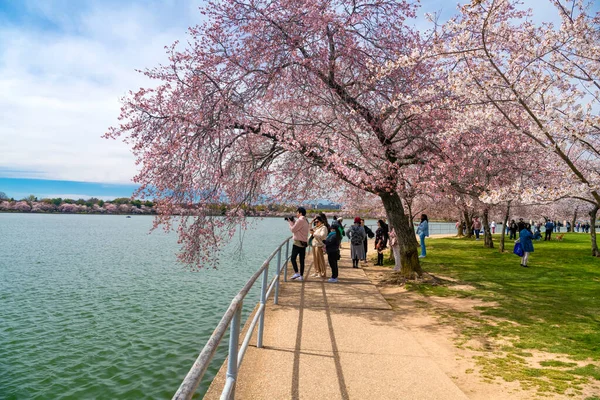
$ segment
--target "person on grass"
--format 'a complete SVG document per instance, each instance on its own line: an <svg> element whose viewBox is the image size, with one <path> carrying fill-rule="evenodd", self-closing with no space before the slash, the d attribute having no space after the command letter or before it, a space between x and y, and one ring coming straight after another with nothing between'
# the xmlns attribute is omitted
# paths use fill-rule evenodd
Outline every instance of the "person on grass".
<svg viewBox="0 0 600 400"><path fill-rule="evenodd" d="M551 235L554 228L554 225L552 221L548 219L545 225L545 236L544 241L550 241L551 239Z"/></svg>
<svg viewBox="0 0 600 400"><path fill-rule="evenodd" d="M421 217L421 221L417 229L417 235L419 235L420 241L421 251L421 255L420 253L419 258L423 258L426 257L425 237L429 236L428 222L428 218L426 214L422 214Z"/></svg>
<svg viewBox="0 0 600 400"><path fill-rule="evenodd" d="M479 240L480 232L482 227L482 223L480 222L478 217L476 217L473 219L472 228L476 236L476 240Z"/></svg>
<svg viewBox="0 0 600 400"><path fill-rule="evenodd" d="M509 225L510 234L509 239L517 239L517 234L518 226L514 219L512 219Z"/></svg>
<svg viewBox="0 0 600 400"><path fill-rule="evenodd" d="M534 252L533 241L532 242L533 236L530 224L526 223L525 227L519 234L519 240L521 244L524 253L521 259L521 267L528 267L527 262L528 264L529 254Z"/></svg>

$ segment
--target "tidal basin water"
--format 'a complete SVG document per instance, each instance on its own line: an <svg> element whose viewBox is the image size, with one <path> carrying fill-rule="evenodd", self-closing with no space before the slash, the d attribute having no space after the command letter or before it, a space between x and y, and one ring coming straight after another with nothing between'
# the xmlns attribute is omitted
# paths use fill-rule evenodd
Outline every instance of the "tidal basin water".
<svg viewBox="0 0 600 400"><path fill-rule="evenodd" d="M290 234L286 223L280 218L254 220L254 228L239 235L224 249L219 268L192 272L177 262L176 254L179 249L176 233L166 233L159 229L148 235L153 217L132 216L21 214L0 214L0 399L142 399L171 398L235 295L274 249ZM225 340L198 391L198 398L204 393L227 354ZM258 300L259 284L245 301L244 320ZM450 231L454 224L445 224Z"/></svg>
<svg viewBox="0 0 600 400"><path fill-rule="evenodd" d="M234 296L268 256L290 233L283 219L256 220L256 229L244 232L242 242L238 236L224 251L220 268L191 272L176 261L178 247L176 234L158 230L149 235L153 217L134 216L68 215L0 214L0 399L114 399L171 398ZM198 392L202 394L224 359L226 349L222 347ZM259 294L256 289L246 301L244 318L256 303Z"/></svg>

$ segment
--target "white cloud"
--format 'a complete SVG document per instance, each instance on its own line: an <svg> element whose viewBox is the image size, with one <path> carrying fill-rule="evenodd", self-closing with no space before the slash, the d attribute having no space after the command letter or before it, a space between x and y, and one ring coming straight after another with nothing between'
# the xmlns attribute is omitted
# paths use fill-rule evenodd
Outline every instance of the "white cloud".
<svg viewBox="0 0 600 400"><path fill-rule="evenodd" d="M82 199L87 200L92 198L96 198L100 200L108 201L112 201L116 198L122 197L124 196L110 195L99 195L101 196L96 195L82 194L60 193L52 193L50 194L45 194L38 196L39 199L46 198L55 199L53 198L70 199L75 200Z"/></svg>
<svg viewBox="0 0 600 400"><path fill-rule="evenodd" d="M134 70L153 67L166 60L163 48L178 39L185 43L187 27L200 22L201 14L196 10L203 0L169 0L161 2L130 1L125 4L111 0L84 0L77 2L62 0L26 0L23 9L30 13L12 25L3 23L0 28L0 171L14 171L2 176L38 177L47 179L126 183L135 175L136 169L129 147L121 142L105 140L100 137L111 126L116 125L120 107L119 99L129 91L148 84L146 78ZM420 19L416 24L421 30L426 26L422 14L442 10L442 22L455 12L456 3L439 0L423 1L419 11ZM545 0L528 0L527 5L535 8L543 20L549 7L541 7Z"/></svg>
<svg viewBox="0 0 600 400"><path fill-rule="evenodd" d="M0 170L28 171L14 174L23 177L38 177L48 179L122 183L130 182L136 171L133 158L127 145L117 141L102 139L101 135L111 126L116 124L120 106L119 99L129 91L149 84L146 78L134 70L153 67L167 60L163 48L178 39L184 39L187 26L200 22L200 12L190 13L190 9L197 8L199 1L181 0L150 5L133 4L123 5L111 2L81 3L85 6L78 10L69 9L74 2L59 1L27 3L28 11L54 28L45 30L32 23L0 27L0 139Z"/></svg>

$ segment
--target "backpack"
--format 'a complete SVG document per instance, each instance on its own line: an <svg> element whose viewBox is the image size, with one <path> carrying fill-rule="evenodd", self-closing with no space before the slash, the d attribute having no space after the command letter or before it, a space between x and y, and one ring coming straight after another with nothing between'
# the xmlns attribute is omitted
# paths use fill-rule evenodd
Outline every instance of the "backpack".
<svg viewBox="0 0 600 400"><path fill-rule="evenodd" d="M358 246L363 244L363 240L360 236L359 233L359 229L352 229L351 232L352 232L350 241L353 246Z"/></svg>

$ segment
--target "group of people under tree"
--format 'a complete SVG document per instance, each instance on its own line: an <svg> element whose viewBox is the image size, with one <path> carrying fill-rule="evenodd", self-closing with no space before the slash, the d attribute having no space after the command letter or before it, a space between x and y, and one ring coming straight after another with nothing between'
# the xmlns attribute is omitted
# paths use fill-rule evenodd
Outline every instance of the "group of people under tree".
<svg viewBox="0 0 600 400"><path fill-rule="evenodd" d="M324 255L327 254L328 263L331 269L331 277L327 282L334 283L338 282L340 253L341 243L344 236L348 237L350 244L350 254L353 264L353 268L359 268L359 261L366 262L368 239L375 237L375 249L378 254L377 265L383 265L383 252L387 247L389 236L389 227L383 220L378 220L378 227L375 233L366 225L364 219L355 216L353 225L346 230L342 218L334 217L330 225L324 213L320 213L309 223L306 217L306 208L298 207L295 218L286 218L293 236L293 243L291 257L291 262L294 272L292 279L300 281L304 280L306 250L307 246L312 248L314 271L312 277L325 279L327 274Z"/></svg>

